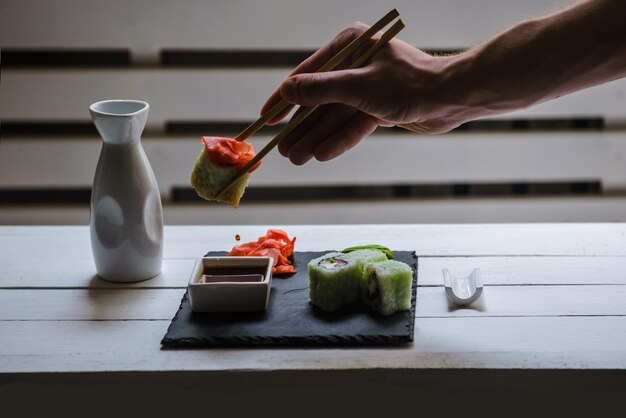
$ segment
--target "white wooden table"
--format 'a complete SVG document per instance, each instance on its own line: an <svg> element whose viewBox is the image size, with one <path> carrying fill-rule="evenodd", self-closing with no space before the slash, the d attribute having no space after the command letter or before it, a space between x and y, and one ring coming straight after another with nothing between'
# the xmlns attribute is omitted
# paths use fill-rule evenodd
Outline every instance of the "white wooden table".
<svg viewBox="0 0 626 418"><path fill-rule="evenodd" d="M477 399L518 400L517 408L529 407L526 401L519 403L519 395L545 396L576 408L579 402L600 399L605 406L626 396L626 224L425 225L279 226L297 239L296 250L327 250L368 243L380 243L396 250L415 250L419 257L415 339L412 345L389 348L228 348L161 350L160 341L177 309L196 258L211 250L229 250L237 233L246 242L266 233L265 226L166 226L163 274L148 281L126 285L108 283L95 276L87 227L0 227L0 406L19 407L25 417L52 411L81 415L88 406L90 416L118 412L121 404L155 416L186 408L227 407L233 410L257 411L261 401L279 402L279 414L291 415L306 402L308 413L323 413L328 402L341 402L334 411L381 413L391 405L410 406L416 414L420 405L486 409ZM460 275L467 274L475 267L481 267L485 288L482 298L469 308L458 309L448 304L443 287L442 267ZM448 402L450 397L464 400L462 404Z"/></svg>

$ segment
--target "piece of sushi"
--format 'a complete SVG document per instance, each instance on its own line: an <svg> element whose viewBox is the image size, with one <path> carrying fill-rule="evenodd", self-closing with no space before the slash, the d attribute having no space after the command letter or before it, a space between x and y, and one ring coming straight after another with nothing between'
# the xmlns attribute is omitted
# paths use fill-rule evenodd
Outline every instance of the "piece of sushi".
<svg viewBox="0 0 626 418"><path fill-rule="evenodd" d="M387 316L399 311L404 311L410 309L411 305L413 274L412 268L405 263L394 260L385 260L387 261L373 262L368 264L365 268L365 274L361 289L362 301L376 311Z"/></svg>
<svg viewBox="0 0 626 418"><path fill-rule="evenodd" d="M250 173L260 166L260 161L234 183L229 189L218 195L219 191L228 184L238 171L246 166L254 158L255 153L251 144L230 138L220 137L203 136L201 140L204 146L194 165L191 175L191 184L199 196L207 200L228 203L237 208L250 178Z"/></svg>
<svg viewBox="0 0 626 418"><path fill-rule="evenodd" d="M387 260L386 256L382 251L368 249L355 251L350 253L332 252L312 260L308 263L307 267L309 278L309 295L312 304L325 311L336 311L345 305L358 302L361 297L361 284L367 262Z"/></svg>
<svg viewBox="0 0 626 418"><path fill-rule="evenodd" d="M250 177L249 173L244 174L235 184L219 196L217 194L222 187L229 182L238 170L237 166L224 166L218 165L210 161L206 151L203 149L196 161L191 174L191 184L199 196L207 200L227 203L232 205L236 208L239 204L240 200L244 193Z"/></svg>

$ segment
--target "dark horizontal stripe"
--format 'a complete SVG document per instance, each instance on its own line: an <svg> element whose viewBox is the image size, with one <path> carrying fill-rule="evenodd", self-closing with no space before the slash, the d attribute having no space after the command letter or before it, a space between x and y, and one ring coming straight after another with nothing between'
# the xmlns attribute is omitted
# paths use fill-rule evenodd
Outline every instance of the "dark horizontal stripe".
<svg viewBox="0 0 626 418"><path fill-rule="evenodd" d="M602 131L605 126L603 118L582 118L566 119L559 119L502 120L485 120L469 122L455 129L452 133L483 132L527 132L538 131L545 132L568 131ZM22 122L2 121L0 128L2 135L15 136L30 136L34 135L57 136L74 136L97 135L95 128L90 121ZM171 136L192 135L196 136L207 135L235 136L249 125L253 121L170 121L165 124L165 134ZM415 135L409 131L397 128L378 128L373 135L394 133ZM276 134L286 125L280 124L273 126L264 126L260 132L264 134Z"/></svg>
<svg viewBox="0 0 626 418"><path fill-rule="evenodd" d="M90 204L91 188L46 188L44 189L0 189L0 203L5 204Z"/></svg>
<svg viewBox="0 0 626 418"><path fill-rule="evenodd" d="M532 131L600 131L604 129L604 120L600 118L578 118L568 119L557 119L507 120L485 120L469 122L458 127L451 133L465 133L469 131L483 132ZM171 121L166 123L166 134L171 135L205 135L209 134L216 135L233 136L245 129L251 122L236 122L201 122ZM396 127L392 128L378 128L373 135L390 133L407 134L414 134L404 129ZM285 126L279 125L262 127L262 133L276 133Z"/></svg>
<svg viewBox="0 0 626 418"><path fill-rule="evenodd" d="M396 185L374 186L326 186L250 187L246 189L244 198L247 203L254 203L324 201L367 200L389 200L403 198L501 197L522 196L559 196L582 195L598 195L601 191L601 184L596 181L582 181L580 182L523 183L515 184L459 184L437 185ZM184 187L172 189L172 201L180 203L204 202L192 188Z"/></svg>
<svg viewBox="0 0 626 418"><path fill-rule="evenodd" d="M243 121L233 121L229 122L167 122L165 128L166 135L192 135L199 136L203 135L224 136L234 137L235 136L249 126L253 122ZM285 127L285 124L270 126L264 126L260 132L264 134L275 134Z"/></svg>
<svg viewBox="0 0 626 418"><path fill-rule="evenodd" d="M246 68L253 67L260 68L283 67L294 67L313 54L316 50L285 50L281 51L273 50L214 50L192 49L165 49L161 51L160 61L162 65L166 67L189 67ZM449 55L457 53L461 51L460 49L441 49L437 50L426 50L426 52L436 55Z"/></svg>
<svg viewBox="0 0 626 418"><path fill-rule="evenodd" d="M249 50L180 49L169 48L161 50L158 62L153 65L173 68L177 67L230 68L271 68L294 67L314 53L314 49L292 50L265 50L261 49ZM0 51L2 65L8 67L128 67L133 65L131 52L127 49L118 48L108 49L55 48L4 48ZM434 55L448 55L458 53L461 49L424 50ZM145 67L145 63L140 64Z"/></svg>
<svg viewBox="0 0 626 418"><path fill-rule="evenodd" d="M99 50L69 49L12 49L2 48L1 53L1 62L3 67L38 67L42 66L49 67L127 67L131 65L131 58L130 51L122 49L103 49Z"/></svg>
<svg viewBox="0 0 626 418"><path fill-rule="evenodd" d="M595 181L571 182L519 183L505 184L492 183L488 184L403 185L351 186L308 186L264 187L252 186L247 188L244 197L246 203L290 203L311 201L388 200L403 198L416 198L495 197L596 195L601 194L601 184ZM89 204L91 192L90 188L53 188L33 189L17 188L15 189L0 189L0 203L5 204ZM189 187L174 187L171 200L174 203L202 203L206 201L198 197L195 191Z"/></svg>
<svg viewBox="0 0 626 418"><path fill-rule="evenodd" d="M36 135L49 136L75 136L98 135L97 130L92 122L70 122L19 122L1 121L0 130L3 136L32 136Z"/></svg>
<svg viewBox="0 0 626 418"><path fill-rule="evenodd" d="M589 118L563 118L541 119L522 119L500 120L482 120L467 122L454 130L459 132L470 131L506 131L510 130L519 131L560 131L567 130L578 131L582 130L587 131L596 131L604 129L604 119L600 117L593 117Z"/></svg>
<svg viewBox="0 0 626 418"><path fill-rule="evenodd" d="M315 51L274 51L252 50L227 50L223 51L213 50L162 50L160 58L161 64L166 67L181 67L236 68L246 68L253 67L260 68L283 67L293 67L304 60Z"/></svg>

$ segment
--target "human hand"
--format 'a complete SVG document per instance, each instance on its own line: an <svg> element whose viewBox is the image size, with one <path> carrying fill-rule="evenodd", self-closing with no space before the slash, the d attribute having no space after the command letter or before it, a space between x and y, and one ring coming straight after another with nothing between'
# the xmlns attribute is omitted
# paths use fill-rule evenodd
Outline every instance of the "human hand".
<svg viewBox="0 0 626 418"><path fill-rule="evenodd" d="M544 17L527 20L460 54L446 57L433 57L397 39L393 39L378 51L365 67L347 70L347 63L335 71L320 73L314 72L333 55L366 30L366 25L357 23L345 30L297 67L292 74L266 102L260 113L265 112L282 98L293 104L320 107L279 144L279 151L295 164L304 164L312 158L324 161L337 157L356 145L379 126L399 126L419 133L444 133L467 121L497 115L524 108L586 88L626 76L626 27L623 23L626 3L607 0L590 0L574 4ZM289 108L268 123L275 124L289 114Z"/></svg>
<svg viewBox="0 0 626 418"><path fill-rule="evenodd" d="M393 39L379 51L365 67L354 69L345 69L349 62L342 69L321 73L314 72L335 54L368 28L365 24L357 23L343 31L327 44L298 66L289 77L271 96L260 111L262 115L283 97L289 103L307 106L321 105L318 109L279 143L278 148L281 154L298 166L314 158L322 162L335 158L352 148L379 126L399 126L419 133L442 133L450 130L462 123L451 110L441 89L450 57L434 57L398 39ZM292 106L270 120L268 124L276 124L291 111Z"/></svg>

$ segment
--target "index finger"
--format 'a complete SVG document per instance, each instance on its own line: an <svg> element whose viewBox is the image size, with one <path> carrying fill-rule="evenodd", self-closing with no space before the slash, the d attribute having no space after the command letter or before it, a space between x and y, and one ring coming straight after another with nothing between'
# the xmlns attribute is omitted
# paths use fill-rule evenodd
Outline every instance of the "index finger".
<svg viewBox="0 0 626 418"><path fill-rule="evenodd" d="M289 77L301 73L310 73L315 72L340 51L344 48L360 35L368 29L368 26L360 22L356 22L336 35L331 41L322 47L301 63L289 74ZM268 110L282 99L279 86L265 103L260 111L261 115L265 114ZM290 113L294 105L291 105L269 121L268 124L273 124L277 123ZM341 64L337 68L345 67L351 60L350 56Z"/></svg>
<svg viewBox="0 0 626 418"><path fill-rule="evenodd" d="M359 22L355 22L335 36L332 40L310 56L295 68L290 75L290 76L302 73L309 73L316 72L342 50L357 38L369 28L366 24ZM337 66L338 69L344 68L351 62L349 55L343 63Z"/></svg>

